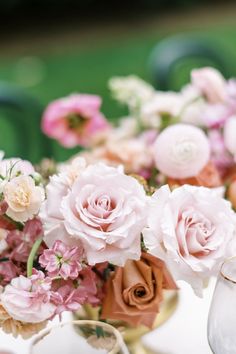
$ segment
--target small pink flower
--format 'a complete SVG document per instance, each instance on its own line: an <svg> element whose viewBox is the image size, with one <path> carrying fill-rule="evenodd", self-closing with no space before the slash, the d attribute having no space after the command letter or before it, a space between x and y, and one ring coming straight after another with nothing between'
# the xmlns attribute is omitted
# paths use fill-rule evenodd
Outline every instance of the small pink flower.
<svg viewBox="0 0 236 354"><path fill-rule="evenodd" d="M4 200L0 202L0 216L5 214L8 208L8 203L7 205L6 200L5 202Z"/></svg>
<svg viewBox="0 0 236 354"><path fill-rule="evenodd" d="M207 138L203 131L197 127L185 124L177 124L168 127L158 136L154 145L154 157L156 165L160 172L169 177L176 178L187 178L196 176L207 163L209 161L210 153L210 146Z"/></svg>
<svg viewBox="0 0 236 354"><path fill-rule="evenodd" d="M232 155L234 159L235 162L236 160L236 114L228 119L224 127L224 143L226 148Z"/></svg>
<svg viewBox="0 0 236 354"><path fill-rule="evenodd" d="M0 283L1 285L5 285L11 282L11 280L19 275L19 270L11 261L8 261L4 262L0 262Z"/></svg>
<svg viewBox="0 0 236 354"><path fill-rule="evenodd" d="M229 152L227 150L225 146L223 135L218 129L212 129L208 131L208 136L211 148L211 159L214 163L221 175L224 175L227 169L233 165L233 159Z"/></svg>
<svg viewBox="0 0 236 354"><path fill-rule="evenodd" d="M86 292L86 303L88 303L95 306L99 304L100 300L101 292L99 291L101 287L102 286L101 281L94 272L91 267L85 267L80 273L80 278L79 287L80 289L84 289Z"/></svg>
<svg viewBox="0 0 236 354"><path fill-rule="evenodd" d="M40 257L39 262L47 271L49 276L52 277L60 276L64 279L76 279L78 276L80 270L82 269L80 261L82 256L83 251L77 247L71 247L67 245L60 241L56 241L51 249L46 249Z"/></svg>
<svg viewBox="0 0 236 354"><path fill-rule="evenodd" d="M65 311L77 311L85 301L86 299L86 293L85 289L78 288L74 288L73 284L66 283L66 284L57 289L57 290L53 295L52 299L53 303L57 306L56 310L56 314L60 314Z"/></svg>
<svg viewBox="0 0 236 354"><path fill-rule="evenodd" d="M74 94L67 97L56 100L49 104L44 113L42 120L42 129L45 134L59 141L60 144L66 147L71 148L78 145L85 146L89 146L91 137L110 127L107 121L100 111L101 100L99 96L82 94Z"/></svg>
<svg viewBox="0 0 236 354"><path fill-rule="evenodd" d="M202 113L202 119L203 121L205 126L209 128L219 128L223 126L229 116L230 112L228 107L226 105L220 104L208 104L205 109Z"/></svg>
<svg viewBox="0 0 236 354"><path fill-rule="evenodd" d="M236 112L236 80L234 79L230 79L227 83L226 91L227 95L226 101L228 106L232 109L232 113L235 112Z"/></svg>
<svg viewBox="0 0 236 354"><path fill-rule="evenodd" d="M226 97L226 82L224 78L220 72L213 68L209 67L204 67L206 68L196 69L191 72L191 78L193 86L195 86L207 99L210 103L219 103L224 101Z"/></svg>
<svg viewBox="0 0 236 354"><path fill-rule="evenodd" d="M55 314L56 306L51 303L51 278L45 278L44 274L40 271L34 270L34 273L31 277L27 278L21 275L17 278L14 278L9 285L6 286L4 292L0 296L0 300L2 305L12 318L16 320L28 323L36 323L44 321L50 318Z"/></svg>
<svg viewBox="0 0 236 354"><path fill-rule="evenodd" d="M23 231L17 230L13 230L8 232L7 238L6 240L8 244L12 249L12 254L11 252L10 258L16 261L25 262L27 262L28 257L32 247L36 240L40 237L42 237L43 233L42 224L40 220L36 218L35 217L34 219L27 221L24 227Z"/></svg>

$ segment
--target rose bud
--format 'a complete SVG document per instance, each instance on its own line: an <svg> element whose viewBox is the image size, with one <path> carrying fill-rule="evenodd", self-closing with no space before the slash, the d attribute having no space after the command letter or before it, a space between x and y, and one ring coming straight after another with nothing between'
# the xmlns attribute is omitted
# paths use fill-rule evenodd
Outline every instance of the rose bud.
<svg viewBox="0 0 236 354"><path fill-rule="evenodd" d="M126 263L124 267L117 267L115 271L108 280L106 287L106 296L103 301L101 319L112 319L124 321L131 325L136 326L142 324L150 328L151 328L159 311L159 305L163 298L163 289L177 289L176 285L166 267L163 261L147 253L142 253L141 259L137 261L129 260Z"/></svg>

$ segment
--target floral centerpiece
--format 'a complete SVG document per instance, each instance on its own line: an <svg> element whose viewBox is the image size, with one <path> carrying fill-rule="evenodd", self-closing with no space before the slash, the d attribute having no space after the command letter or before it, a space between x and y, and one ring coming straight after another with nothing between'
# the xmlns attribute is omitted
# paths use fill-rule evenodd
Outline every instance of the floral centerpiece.
<svg viewBox="0 0 236 354"><path fill-rule="evenodd" d="M30 162L17 158L5 159L2 154L0 164L0 326L4 331L27 338L42 329L51 320L65 311L76 312L89 306L97 309L99 321L119 321L133 327L144 325L152 329L165 292L177 289L176 281L181 280L189 282L197 296L202 296L202 290L209 278L217 274L223 260L235 252L236 236L236 216L231 204L236 207L236 174L235 169L236 143L236 80L227 81L213 68L205 68L192 71L191 83L178 92L156 92L150 85L135 77L110 79L110 87L114 98L128 106L129 116L121 119L117 125L111 125L100 111L101 99L93 95L76 94L54 101L46 108L42 120L43 131L66 147L83 146L81 151L69 161L55 165L55 172L47 173L53 163L46 161L34 168Z"/></svg>

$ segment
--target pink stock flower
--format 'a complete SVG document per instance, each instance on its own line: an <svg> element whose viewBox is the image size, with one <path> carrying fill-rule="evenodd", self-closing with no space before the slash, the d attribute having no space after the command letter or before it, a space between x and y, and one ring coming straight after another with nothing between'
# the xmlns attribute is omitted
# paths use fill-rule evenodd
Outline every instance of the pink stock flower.
<svg viewBox="0 0 236 354"><path fill-rule="evenodd" d="M82 268L80 261L83 253L83 249L76 247L71 247L58 240L53 245L52 249L46 249L40 257L39 262L41 266L45 268L51 278L52 277L60 276L64 279L77 279L79 272Z"/></svg>
<svg viewBox="0 0 236 354"><path fill-rule="evenodd" d="M80 273L79 289L83 289L86 293L86 298L85 302L95 306L99 304L102 296L101 287L102 286L101 281L94 272L91 267L85 267Z"/></svg>
<svg viewBox="0 0 236 354"><path fill-rule="evenodd" d="M74 94L67 97L56 100L49 104L44 113L42 120L42 129L45 134L59 141L60 144L66 147L71 148L78 145L85 146L89 146L91 138L98 133L108 128L109 126L108 122L100 111L101 100L99 96L82 94Z"/></svg>
<svg viewBox="0 0 236 354"><path fill-rule="evenodd" d="M12 318L16 320L21 321L25 323L36 323L44 321L50 318L55 314L56 306L51 303L51 278L45 278L44 274L40 271L34 270L34 273L31 277L27 278L21 275L18 278L14 278L9 285L6 286L4 291L0 296L0 300L1 304Z"/></svg>
<svg viewBox="0 0 236 354"><path fill-rule="evenodd" d="M176 178L184 178L193 177L197 175L207 163L209 161L210 153L210 146L207 138L203 131L197 127L185 124L176 124L165 129L157 138L153 148L155 163L160 172L169 177Z"/></svg>
<svg viewBox="0 0 236 354"><path fill-rule="evenodd" d="M65 311L77 311L85 301L86 297L86 291L83 289L77 288L77 289L71 284L65 284L57 289L57 291L53 293L52 298L53 303L56 305L56 314L60 314Z"/></svg>
<svg viewBox="0 0 236 354"><path fill-rule="evenodd" d="M236 80L234 79L232 79L227 82L226 92L227 94L226 100L227 104L232 110L232 114L235 113L236 113Z"/></svg>
<svg viewBox="0 0 236 354"><path fill-rule="evenodd" d="M222 127L228 118L230 113L229 109L226 105L220 104L208 104L205 108L203 112L201 113L203 122L206 127L211 128L218 128Z"/></svg>
<svg viewBox="0 0 236 354"><path fill-rule="evenodd" d="M232 155L234 159L234 163L236 160L236 114L228 119L224 127L224 143L226 148Z"/></svg>
<svg viewBox="0 0 236 354"><path fill-rule="evenodd" d="M12 250L11 255L10 253L10 258L16 261L23 262L27 262L28 257L32 247L35 242L38 238L42 237L43 233L42 223L38 218L34 218L34 219L27 221L24 227L23 231L17 230L9 231L6 240L9 246Z"/></svg>
<svg viewBox="0 0 236 354"><path fill-rule="evenodd" d="M6 261L4 262L0 262L0 285L4 286L5 285L11 282L12 279L16 277L20 274L20 270L10 261Z"/></svg>
<svg viewBox="0 0 236 354"><path fill-rule="evenodd" d="M125 175L121 168L109 167L103 164L91 165L81 171L79 175L71 186L65 183L63 174L52 178L47 187L47 198L41 210L40 216L44 224L45 234L44 240L49 248L59 239L68 245L77 246L82 243L85 250L85 255L90 265L107 261L119 265L123 265L127 259L140 259L140 239L142 230L146 222L146 213L147 197L143 187L139 184L135 178Z"/></svg>
<svg viewBox="0 0 236 354"><path fill-rule="evenodd" d="M0 216L5 214L8 208L8 206L7 202L3 200L3 201L0 202Z"/></svg>
<svg viewBox="0 0 236 354"><path fill-rule="evenodd" d="M217 70L213 68L209 67L204 68L192 70L191 75L191 79L193 86L195 86L207 99L210 103L219 103L224 101L226 97L226 82L224 78L221 73Z"/></svg>
<svg viewBox="0 0 236 354"><path fill-rule="evenodd" d="M75 311L79 309L84 303L89 304L93 306L99 305L101 301L102 294L100 281L96 274L92 271L91 267L86 267L80 272L77 280L77 284L71 281L67 281L61 282L59 288L55 282L54 291L52 297L53 303L57 306L56 313L60 314L64 311Z"/></svg>
<svg viewBox="0 0 236 354"><path fill-rule="evenodd" d="M211 159L214 163L221 175L224 175L228 168L232 166L233 164L233 159L229 152L227 150L225 146L223 135L218 129L212 129L208 131L208 136L211 148Z"/></svg>
<svg viewBox="0 0 236 354"><path fill-rule="evenodd" d="M143 231L145 245L148 249L148 252L165 261L175 280L185 280L191 285L197 295L201 295L204 282L211 276L217 274L220 266L224 259L235 252L235 248L236 216L231 207L230 203L219 196L216 191L203 187L198 187L185 185L171 192L167 186L160 188L152 197L150 207L148 223L148 228Z"/></svg>

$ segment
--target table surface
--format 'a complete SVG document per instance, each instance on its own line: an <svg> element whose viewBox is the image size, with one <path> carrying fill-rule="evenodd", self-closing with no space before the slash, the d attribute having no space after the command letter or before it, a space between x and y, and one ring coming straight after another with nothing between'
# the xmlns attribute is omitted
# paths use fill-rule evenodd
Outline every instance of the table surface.
<svg viewBox="0 0 236 354"><path fill-rule="evenodd" d="M211 300L215 284L215 280L211 280L208 287L204 291L204 296L202 299L195 296L191 288L183 282L179 283L180 290L179 295L179 304L173 316L164 324L160 327L144 337L144 342L160 354L212 354L207 341L207 319ZM14 339L11 335L7 335L0 331L0 350L9 350L15 354L28 354L31 340Z"/></svg>

